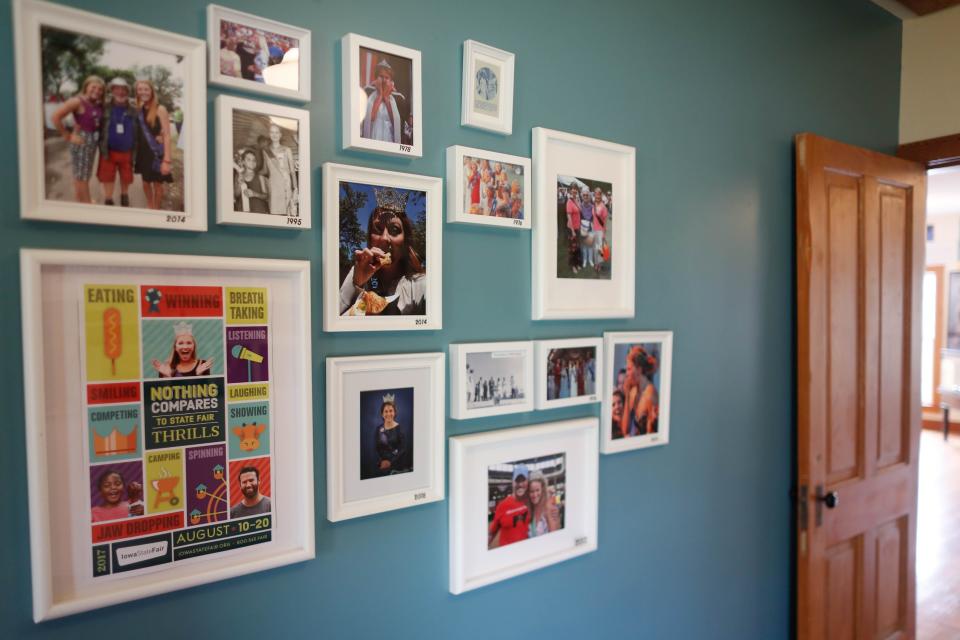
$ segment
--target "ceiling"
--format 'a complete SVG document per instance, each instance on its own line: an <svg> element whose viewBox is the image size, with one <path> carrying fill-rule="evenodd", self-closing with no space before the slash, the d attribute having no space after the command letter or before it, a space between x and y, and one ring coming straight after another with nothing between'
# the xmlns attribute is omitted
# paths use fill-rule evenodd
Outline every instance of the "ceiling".
<svg viewBox="0 0 960 640"><path fill-rule="evenodd" d="M928 172L927 194L927 216L933 216L951 214L960 214L960 166L940 169L933 169Z"/></svg>

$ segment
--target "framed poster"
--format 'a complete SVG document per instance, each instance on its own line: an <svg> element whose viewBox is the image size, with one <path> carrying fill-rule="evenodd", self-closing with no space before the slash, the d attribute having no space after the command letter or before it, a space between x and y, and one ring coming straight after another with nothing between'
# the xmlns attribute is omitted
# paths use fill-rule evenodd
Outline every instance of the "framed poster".
<svg viewBox="0 0 960 640"><path fill-rule="evenodd" d="M530 160L526 158L460 146L447 147L446 163L447 193L447 221L530 229Z"/></svg>
<svg viewBox="0 0 960 640"><path fill-rule="evenodd" d="M533 128L533 158L536 211L533 234L532 269L532 316L534 320L557 319L634 317L635 277L635 148L544 128Z"/></svg>
<svg viewBox="0 0 960 640"><path fill-rule="evenodd" d="M206 170L206 90L203 41L54 4L31 0L14 0L14 16L21 217L27 219L200 231L207 229Z"/></svg>
<svg viewBox="0 0 960 640"><path fill-rule="evenodd" d="M535 343L535 397L537 409L547 409L599 402L602 396L602 377L603 367L602 340L598 338L579 338L575 339L542 340Z"/></svg>
<svg viewBox="0 0 960 640"><path fill-rule="evenodd" d="M311 216L309 111L230 96L222 95L216 98L216 131L218 204L217 209L217 223L304 229L311 228Z"/></svg>
<svg viewBox="0 0 960 640"><path fill-rule="evenodd" d="M207 36L210 83L235 89L306 102L311 99L310 71L311 49L311 31L217 5L211 4L207 8Z"/></svg>
<svg viewBox="0 0 960 640"><path fill-rule="evenodd" d="M311 387L309 262L305 261L23 249L21 255L24 366L34 619L40 621L314 558Z"/></svg>
<svg viewBox="0 0 960 640"><path fill-rule="evenodd" d="M324 331L371 331L442 328L441 269L442 180L438 178L329 163L323 163L323 221Z"/></svg>
<svg viewBox="0 0 960 640"><path fill-rule="evenodd" d="M450 592L458 594L597 550L598 486L597 418L579 419L486 432L450 438L450 526Z"/></svg>
<svg viewBox="0 0 960 640"><path fill-rule="evenodd" d="M534 371L533 360L533 342L527 341L459 344L450 344L451 418L460 420L534 410L533 388Z"/></svg>
<svg viewBox="0 0 960 640"><path fill-rule="evenodd" d="M444 353L423 353L376 356L327 358L327 516L330 521L337 521L444 499Z"/></svg>
<svg viewBox="0 0 960 640"><path fill-rule="evenodd" d="M672 370L672 348L673 334L669 331L650 332L609 332L604 334L605 389L608 395L603 401L601 439L601 452L608 454L669 443L671 374Z"/></svg>
<svg viewBox="0 0 960 640"><path fill-rule="evenodd" d="M422 143L423 117L421 102L421 55L420 51L348 32L341 40L342 72L342 149L357 149L407 157L421 157L423 153Z"/></svg>
<svg viewBox="0 0 960 640"><path fill-rule="evenodd" d="M512 134L515 55L497 48L471 40L466 40L463 44L463 77L461 125L473 127L508 135Z"/></svg>

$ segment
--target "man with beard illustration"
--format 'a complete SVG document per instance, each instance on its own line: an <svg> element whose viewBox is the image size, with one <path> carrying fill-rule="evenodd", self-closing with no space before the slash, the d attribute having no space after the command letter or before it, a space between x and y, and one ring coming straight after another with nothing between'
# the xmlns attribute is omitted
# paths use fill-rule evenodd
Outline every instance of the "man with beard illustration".
<svg viewBox="0 0 960 640"><path fill-rule="evenodd" d="M230 518L239 518L270 513L271 509L271 502L270 498L261 494L259 488L259 472L254 466L243 466L238 473L238 479L243 497L241 501L231 508Z"/></svg>

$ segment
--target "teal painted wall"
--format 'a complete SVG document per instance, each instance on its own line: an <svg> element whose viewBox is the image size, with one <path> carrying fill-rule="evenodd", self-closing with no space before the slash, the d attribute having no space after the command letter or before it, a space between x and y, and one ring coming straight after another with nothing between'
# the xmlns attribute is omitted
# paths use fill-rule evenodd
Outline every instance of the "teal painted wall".
<svg viewBox="0 0 960 640"><path fill-rule="evenodd" d="M235 7L313 30L312 144L315 229L305 232L219 227L214 223L213 162L209 164L210 231L203 234L29 222L19 220L10 3L0 1L0 268L6 313L0 315L0 349L6 355L0 397L5 416L0 457L5 496L0 552L0 637L315 637L338 638L786 638L792 626L790 491L793 454L793 134L807 130L888 152L897 144L901 24L867 0L634 2L602 0L583 3L435 0L326 2L230 0ZM23 403L18 254L20 246L310 259L313 269L316 560L34 626L31 620ZM325 520L324 357L444 349L449 342L578 336L627 329L673 329L676 337L670 446L601 458L598 552L454 598L447 591L447 502L442 502L332 525ZM530 235L508 230L444 225L444 331L329 336L320 330L320 163L332 161L443 176L445 147L455 143L529 156L531 127L543 126L634 145L637 150L637 314L628 321L530 322ZM423 51L424 158L411 161L339 150L339 37L349 30ZM508 138L459 127L461 42L469 37L517 53L514 135ZM199 0L167 0L147 3L93 0L68 4L196 37L205 35L205 4ZM599 413L598 405L447 424L448 435ZM209 151L213 152L213 101L219 90L208 90Z"/></svg>

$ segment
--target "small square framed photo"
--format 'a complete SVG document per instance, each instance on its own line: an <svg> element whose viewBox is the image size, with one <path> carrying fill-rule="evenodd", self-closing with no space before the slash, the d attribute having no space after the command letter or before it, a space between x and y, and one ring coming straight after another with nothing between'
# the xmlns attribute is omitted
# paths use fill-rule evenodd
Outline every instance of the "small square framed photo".
<svg viewBox="0 0 960 640"><path fill-rule="evenodd" d="M210 83L235 89L305 102L311 100L310 71L311 49L311 31L220 6L211 4L207 9L207 33Z"/></svg>
<svg viewBox="0 0 960 640"><path fill-rule="evenodd" d="M535 395L536 409L549 409L598 402L602 396L602 340L598 338L567 339L536 341L535 347L536 390Z"/></svg>
<svg viewBox="0 0 960 640"><path fill-rule="evenodd" d="M650 332L609 332L604 334L605 389L607 395L602 406L601 450L605 455L629 450L667 444L669 440L671 378L673 333L669 331Z"/></svg>
<svg viewBox="0 0 960 640"><path fill-rule="evenodd" d="M598 486L597 418L581 418L573 420L487 432L450 438L450 562L450 592L458 594L597 550Z"/></svg>
<svg viewBox="0 0 960 640"><path fill-rule="evenodd" d="M445 358L443 352L376 356L327 358L327 474L328 520L337 521L444 499L444 385L443 374Z"/></svg>
<svg viewBox="0 0 960 640"><path fill-rule="evenodd" d="M449 146L447 150L447 222L454 222L530 229L530 159L516 156L460 146Z"/></svg>
<svg viewBox="0 0 960 640"><path fill-rule="evenodd" d="M458 420L529 411L534 409L533 386L533 342L529 341L450 344L450 355L451 417Z"/></svg>
<svg viewBox="0 0 960 640"><path fill-rule="evenodd" d="M309 112L305 110L225 95L216 98L216 131L218 203L217 208L217 223L229 224L306 229L311 227Z"/></svg>
<svg viewBox="0 0 960 640"><path fill-rule="evenodd" d="M323 199L324 331L373 331L415 329L439 330L442 326L441 269L442 180L438 178L328 163L323 164Z"/></svg>
<svg viewBox="0 0 960 640"><path fill-rule="evenodd" d="M466 40L463 45L463 80L461 125L473 127L507 135L512 134L515 54L471 40Z"/></svg>
<svg viewBox="0 0 960 640"><path fill-rule="evenodd" d="M533 150L535 221L533 232L532 271L532 316L534 320L557 319L634 317L635 277L635 148L577 135L541 128L533 128Z"/></svg>
<svg viewBox="0 0 960 640"><path fill-rule="evenodd" d="M423 153L422 144L423 118L421 104L421 51L350 33L341 39L342 71L342 149L357 149L407 157L421 157Z"/></svg>
<svg viewBox="0 0 960 640"><path fill-rule="evenodd" d="M16 59L16 87L21 219L197 231L207 230L205 45L204 41L74 9L63 5L30 0L13 1L14 52Z"/></svg>

